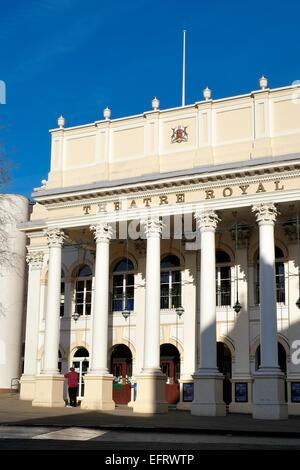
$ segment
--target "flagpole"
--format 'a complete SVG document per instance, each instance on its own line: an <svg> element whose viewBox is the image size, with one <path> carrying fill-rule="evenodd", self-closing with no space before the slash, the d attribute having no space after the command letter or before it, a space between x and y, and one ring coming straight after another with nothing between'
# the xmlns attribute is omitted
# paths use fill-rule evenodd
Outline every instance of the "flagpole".
<svg viewBox="0 0 300 470"><path fill-rule="evenodd" d="M183 55L182 60L183 58L182 67L182 106L185 106L185 72L186 50L185 52L186 46L186 30L183 30Z"/></svg>

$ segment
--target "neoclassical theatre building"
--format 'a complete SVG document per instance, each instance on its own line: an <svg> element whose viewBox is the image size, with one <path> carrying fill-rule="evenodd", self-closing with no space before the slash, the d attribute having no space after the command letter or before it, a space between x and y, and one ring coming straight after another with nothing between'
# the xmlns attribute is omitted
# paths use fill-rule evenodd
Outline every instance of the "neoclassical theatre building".
<svg viewBox="0 0 300 470"><path fill-rule="evenodd" d="M160 111L158 99L153 99L151 112L112 120L109 108L104 109L104 119L89 124L66 128L63 116L58 119L58 128L52 130L51 166L48 178L32 193L35 202L29 222L19 223L19 229L28 236L28 286L24 369L21 379L20 399L31 400L34 406L64 406L66 395L63 374L73 364L80 374L78 397L83 409L110 410L117 404L127 404L137 413L166 413L170 406L188 410L195 415L223 415L227 412L250 413L256 418L281 419L300 412L300 307L299 292L300 158L300 118L299 89L293 86L269 90L266 79L261 78L259 90L243 95L213 101L207 88L204 92L204 99L192 105Z"/></svg>

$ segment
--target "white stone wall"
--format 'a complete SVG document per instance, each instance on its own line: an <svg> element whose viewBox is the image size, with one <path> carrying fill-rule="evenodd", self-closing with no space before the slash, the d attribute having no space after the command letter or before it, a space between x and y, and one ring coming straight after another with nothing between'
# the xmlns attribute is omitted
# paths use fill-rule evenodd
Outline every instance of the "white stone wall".
<svg viewBox="0 0 300 470"><path fill-rule="evenodd" d="M17 195L4 194L0 196L0 389L10 389L12 378L20 378L21 368L21 334L24 310L25 266L26 235L17 230L16 226L18 223L27 221L29 216L29 202L25 197Z"/></svg>

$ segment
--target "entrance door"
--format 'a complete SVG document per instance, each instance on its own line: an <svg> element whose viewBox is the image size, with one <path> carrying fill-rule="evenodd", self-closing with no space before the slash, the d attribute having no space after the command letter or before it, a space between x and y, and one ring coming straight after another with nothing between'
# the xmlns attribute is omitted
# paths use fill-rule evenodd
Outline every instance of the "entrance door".
<svg viewBox="0 0 300 470"><path fill-rule="evenodd" d="M131 388L132 366L132 355L130 349L126 345L120 344L121 345L116 345L113 349L111 357L111 372L113 376L113 399L116 404L127 404L131 399Z"/></svg>
<svg viewBox="0 0 300 470"><path fill-rule="evenodd" d="M166 377L165 394L165 400L170 404L176 404L179 400L180 392L179 388L180 368L180 354L177 348L171 344L165 344L161 345L160 352L161 359L160 363L161 369L163 373Z"/></svg>
<svg viewBox="0 0 300 470"><path fill-rule="evenodd" d="M72 364L76 371L79 375L79 383L77 397L79 400L83 399L84 395L84 375L87 373L89 365L89 355L88 351L84 348L79 348L75 353L74 355Z"/></svg>
<svg viewBox="0 0 300 470"><path fill-rule="evenodd" d="M219 342L217 344L217 366L220 372L224 375L223 386L223 400L227 406L232 402L232 386L231 382L232 372L232 362L231 353L228 347L225 343Z"/></svg>

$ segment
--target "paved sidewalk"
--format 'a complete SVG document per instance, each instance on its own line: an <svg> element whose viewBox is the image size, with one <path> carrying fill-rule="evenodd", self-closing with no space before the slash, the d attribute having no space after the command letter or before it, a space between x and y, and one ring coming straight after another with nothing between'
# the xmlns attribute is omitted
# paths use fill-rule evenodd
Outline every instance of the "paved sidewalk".
<svg viewBox="0 0 300 470"><path fill-rule="evenodd" d="M219 434L259 435L294 437L300 437L300 417L292 416L287 420L274 421L262 420L253 420L250 415L232 414L225 417L200 417L192 416L186 411L169 411L168 413L154 416L134 413L131 409L123 406L118 407L113 411L89 411L78 408L54 408L32 407L30 402L20 400L18 395L1 394L0 399L0 425L38 426L99 428L108 430L147 431L156 429L162 432L181 432L185 430L198 433L202 432Z"/></svg>

